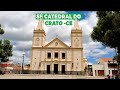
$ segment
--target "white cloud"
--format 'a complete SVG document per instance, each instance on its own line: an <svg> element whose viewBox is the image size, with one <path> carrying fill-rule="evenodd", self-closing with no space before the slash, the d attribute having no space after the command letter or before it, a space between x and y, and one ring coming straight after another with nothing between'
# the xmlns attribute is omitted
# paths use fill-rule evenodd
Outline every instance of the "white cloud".
<svg viewBox="0 0 120 90"><path fill-rule="evenodd" d="M87 65L92 65L94 63L88 62Z"/></svg>
<svg viewBox="0 0 120 90"><path fill-rule="evenodd" d="M25 51L30 49L32 45L32 41L18 41L14 48L14 50L15 50L23 51L24 48Z"/></svg>
<svg viewBox="0 0 120 90"><path fill-rule="evenodd" d="M9 58L15 62L22 63L23 61L23 54L24 52L22 51L17 51L19 50L15 51L14 49L13 54L13 56ZM28 51L27 53L26 51L24 57L24 62L27 63L30 61L30 56L27 56Z"/></svg>
<svg viewBox="0 0 120 90"><path fill-rule="evenodd" d="M5 34L0 37L3 39L8 39L12 42L13 42L17 43L13 46L13 57L11 57L9 58L15 61L21 62L22 58L22 55L21 57L23 50L24 47L25 51L25 62L29 62L30 58L30 52L32 44L32 40L33 32L34 28L36 28L38 23L38 20L35 20L35 14L38 13L57 13L59 12L57 11L0 11L0 24L1 24L3 29L5 30ZM49 28L45 26L44 25L45 32L47 32ZM64 11L60 11L59 13L67 13Z"/></svg>

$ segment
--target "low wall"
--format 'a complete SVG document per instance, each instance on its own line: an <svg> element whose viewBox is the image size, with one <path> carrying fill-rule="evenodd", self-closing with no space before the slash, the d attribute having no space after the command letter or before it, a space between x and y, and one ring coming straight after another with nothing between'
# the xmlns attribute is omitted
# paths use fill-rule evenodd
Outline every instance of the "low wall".
<svg viewBox="0 0 120 90"><path fill-rule="evenodd" d="M47 71L33 70L22 70L24 71L17 70L13 70L12 73L15 74L55 74L54 71L50 71L50 73L47 73ZM62 74L69 75L85 75L85 72L83 71L67 71L64 73L63 73L60 71L59 70L57 74L60 75L64 75Z"/></svg>

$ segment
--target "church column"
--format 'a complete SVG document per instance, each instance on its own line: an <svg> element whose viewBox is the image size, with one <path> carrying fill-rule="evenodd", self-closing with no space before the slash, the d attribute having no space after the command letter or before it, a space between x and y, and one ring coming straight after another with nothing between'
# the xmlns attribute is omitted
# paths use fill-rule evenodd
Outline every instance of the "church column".
<svg viewBox="0 0 120 90"><path fill-rule="evenodd" d="M54 52L52 48L51 54L52 58L51 56L51 69L52 67L51 71L52 75L54 72L54 61L53 63L54 59Z"/></svg>
<svg viewBox="0 0 120 90"><path fill-rule="evenodd" d="M54 72L54 63L52 61L51 66L51 74L55 73Z"/></svg>
<svg viewBox="0 0 120 90"><path fill-rule="evenodd" d="M58 64L58 74L61 74L61 70L60 65L61 65L59 61Z"/></svg>
<svg viewBox="0 0 120 90"><path fill-rule="evenodd" d="M51 54L51 58L52 60L50 61L53 61L54 54L52 49Z"/></svg>
<svg viewBox="0 0 120 90"><path fill-rule="evenodd" d="M45 50L44 49L45 53L45 61L46 63L47 55L47 51Z"/></svg>
<svg viewBox="0 0 120 90"><path fill-rule="evenodd" d="M65 61L69 61L66 59L68 59L67 54L67 50L66 48L65 55Z"/></svg>
<svg viewBox="0 0 120 90"><path fill-rule="evenodd" d="M67 62L65 60L65 71L67 75L68 73L67 66Z"/></svg>
<svg viewBox="0 0 120 90"><path fill-rule="evenodd" d="M45 66L46 68L45 64L45 60L44 63L44 75L45 73Z"/></svg>
<svg viewBox="0 0 120 90"><path fill-rule="evenodd" d="M59 49L58 50L58 54L59 58L58 56L58 61L61 61L61 53Z"/></svg>
<svg viewBox="0 0 120 90"><path fill-rule="evenodd" d="M50 62L50 73L52 73L52 62Z"/></svg>

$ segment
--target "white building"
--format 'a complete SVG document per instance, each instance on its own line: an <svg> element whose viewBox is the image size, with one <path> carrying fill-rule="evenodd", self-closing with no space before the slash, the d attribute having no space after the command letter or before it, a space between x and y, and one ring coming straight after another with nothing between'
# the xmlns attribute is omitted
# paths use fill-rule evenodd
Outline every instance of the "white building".
<svg viewBox="0 0 120 90"><path fill-rule="evenodd" d="M113 62L112 58L101 58L98 60L98 64L93 64L92 67L93 76L103 76L106 75L104 76L108 75L112 76L112 75L117 73L117 62Z"/></svg>
<svg viewBox="0 0 120 90"><path fill-rule="evenodd" d="M82 38L82 31L80 27L79 29L78 21L76 20L75 19L74 26L71 31L71 46L66 45L65 43L58 38L56 38L51 41L47 44L45 38L46 38L46 34L43 27L42 22L42 18L41 18L38 23L38 25L36 29L33 34L32 50L31 59L30 70L40 70L45 72L43 73L68 73L65 71L71 72L69 71L74 71L74 73L79 74L81 70L82 71L84 70L83 65L83 55ZM62 33L61 34L62 36Z"/></svg>
<svg viewBox="0 0 120 90"><path fill-rule="evenodd" d="M88 62L87 58L84 57L83 60L83 67L84 69L88 67Z"/></svg>
<svg viewBox="0 0 120 90"><path fill-rule="evenodd" d="M11 70L13 70L13 62L14 61L10 60L6 62L1 62L0 64L0 68L3 72L8 73L10 73Z"/></svg>

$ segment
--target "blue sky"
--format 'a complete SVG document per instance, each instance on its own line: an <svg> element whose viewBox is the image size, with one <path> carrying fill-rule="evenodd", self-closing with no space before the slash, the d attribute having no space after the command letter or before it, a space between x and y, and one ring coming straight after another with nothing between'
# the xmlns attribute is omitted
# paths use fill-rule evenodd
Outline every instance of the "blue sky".
<svg viewBox="0 0 120 90"><path fill-rule="evenodd" d="M69 14L82 14L83 17L81 18L85 19L88 15L89 12L90 14L90 11L65 11Z"/></svg>
<svg viewBox="0 0 120 90"><path fill-rule="evenodd" d="M0 11L0 23L4 29L5 30L5 34L0 37L3 39L8 39L12 42L13 46L13 56L11 59L15 61L20 62L22 61L22 57L23 49L24 47L25 53L25 63L30 62L30 57L32 42L33 31L36 27L39 21L35 20L35 14L38 13L52 13L52 12L56 13L60 12L61 13L77 14L82 13L83 15L82 19L83 20L79 21L79 25L82 29L83 33L83 45L84 57L87 58L89 63L96 63L96 61L100 58L112 58L115 54L114 50L108 47L103 47L101 43L95 42L92 41L90 37L90 33L92 32L94 26L96 26L97 20L98 20L96 16L96 12L94 11L48 11L28 11ZM59 38L69 45L68 43L70 36L71 27L48 27L44 26L44 29L47 34L47 42L48 42L54 38L55 38L57 34ZM60 37L62 33L62 35L64 36ZM54 29L54 33L53 31Z"/></svg>
<svg viewBox="0 0 120 90"><path fill-rule="evenodd" d="M91 56L87 58L89 62L93 63L97 63L97 60L100 58L113 58L115 54L115 53L114 49L113 51L106 53L108 54L103 54L102 56L98 57L95 58ZM98 48L101 49L103 52L105 50L104 46L103 48Z"/></svg>

